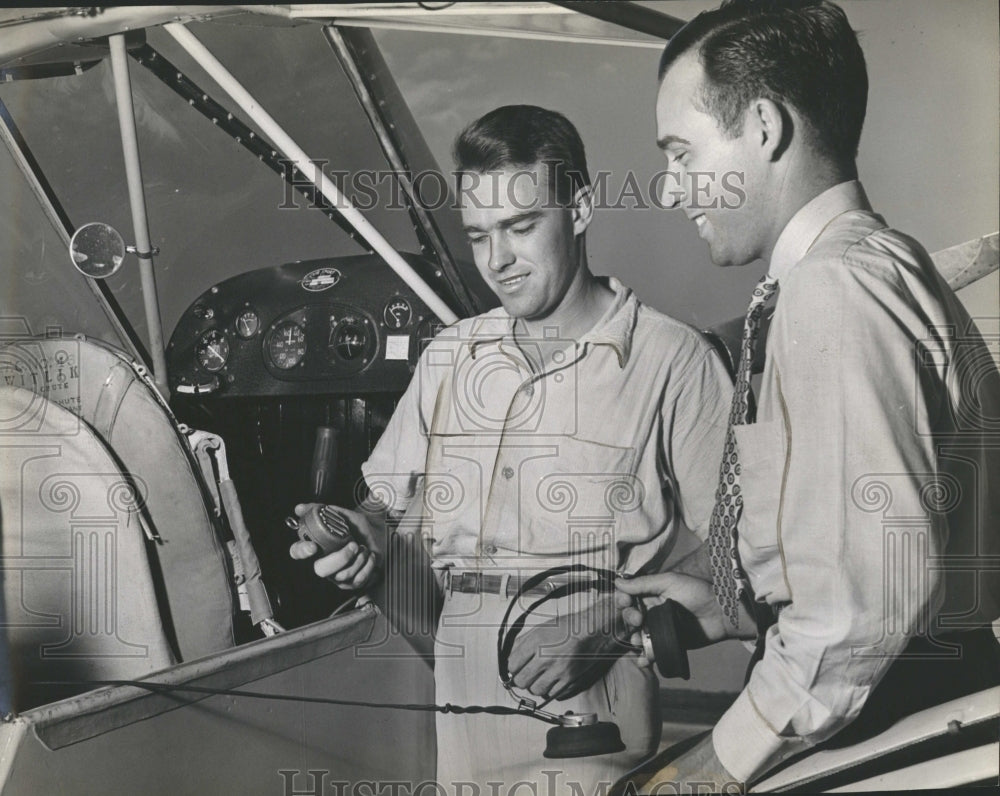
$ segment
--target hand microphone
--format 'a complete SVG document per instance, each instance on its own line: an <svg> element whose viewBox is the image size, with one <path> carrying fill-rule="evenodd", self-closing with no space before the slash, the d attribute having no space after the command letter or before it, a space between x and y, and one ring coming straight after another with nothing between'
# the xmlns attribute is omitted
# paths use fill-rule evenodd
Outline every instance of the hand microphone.
<svg viewBox="0 0 1000 796"><path fill-rule="evenodd" d="M318 504L311 507L307 513L300 519L290 515L284 522L291 529L297 531L299 538L304 541L310 541L319 546L324 556L343 548L354 538L349 525L342 515L330 506Z"/></svg>

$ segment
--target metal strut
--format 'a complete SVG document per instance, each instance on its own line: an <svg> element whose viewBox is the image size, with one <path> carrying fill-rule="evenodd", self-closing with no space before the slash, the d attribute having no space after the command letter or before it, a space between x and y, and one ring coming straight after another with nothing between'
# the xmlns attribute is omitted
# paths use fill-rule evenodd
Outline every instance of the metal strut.
<svg viewBox="0 0 1000 796"><path fill-rule="evenodd" d="M124 34L113 34L109 39L115 97L127 182L135 245L138 251L146 255L139 259L139 273L154 381L163 395L169 396L168 380L161 320L142 176L131 84L126 55L127 50Z"/></svg>
<svg viewBox="0 0 1000 796"><path fill-rule="evenodd" d="M317 188L341 213L354 228L442 322L449 324L457 320L458 316L417 271L385 238L344 194L319 166L260 104L256 99L201 41L182 24L172 22L164 25L164 30L175 39L208 74L275 143L276 148L292 160L303 173L310 175Z"/></svg>
<svg viewBox="0 0 1000 796"><path fill-rule="evenodd" d="M415 234L424 254L433 254L441 268L433 276L443 280L443 285L460 304L465 314L474 314L478 311L476 301L461 278L458 267L433 216L423 205L417 189L412 180L412 163L408 162L403 146L403 128L410 128L409 141L420 135L405 103L382 58L377 45L370 33L362 30L342 31L332 26L324 26L323 32L350 83L376 137L384 155L407 199L407 207Z"/></svg>

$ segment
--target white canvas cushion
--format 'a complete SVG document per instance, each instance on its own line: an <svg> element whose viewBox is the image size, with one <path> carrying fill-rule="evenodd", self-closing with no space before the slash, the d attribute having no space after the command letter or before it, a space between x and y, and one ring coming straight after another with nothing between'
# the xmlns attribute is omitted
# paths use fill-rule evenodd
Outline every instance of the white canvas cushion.
<svg viewBox="0 0 1000 796"><path fill-rule="evenodd" d="M78 415L105 442L124 472L145 485L144 517L159 540L151 551L154 576L160 584L161 621L181 660L189 660L235 646L233 622L237 606L229 560L223 548L220 529L212 513L204 481L173 416L147 379L142 378L126 353L78 335L74 337L32 338L0 347L0 368L6 373L19 369L21 383Z"/></svg>
<svg viewBox="0 0 1000 796"><path fill-rule="evenodd" d="M15 709L20 710L92 688L87 681L137 677L173 664L175 660L162 624L139 511L146 487L144 480L131 480L123 473L101 440L74 414L28 390L16 387L0 387L0 542L2 546L3 610Z"/></svg>

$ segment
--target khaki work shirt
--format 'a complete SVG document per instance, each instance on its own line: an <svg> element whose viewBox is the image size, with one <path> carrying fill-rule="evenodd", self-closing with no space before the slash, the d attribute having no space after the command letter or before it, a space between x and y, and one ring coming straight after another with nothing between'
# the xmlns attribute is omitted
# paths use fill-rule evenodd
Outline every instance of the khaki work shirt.
<svg viewBox="0 0 1000 796"><path fill-rule="evenodd" d="M629 289L612 277L608 283L615 293L613 305L593 329L578 340L559 341L553 330L540 344L558 349L541 372L534 372L522 349L540 342L513 338L513 320L502 308L459 322L440 333L422 354L413 379L363 471L368 487L389 508L403 512L418 494L423 501L421 532L435 566L547 567L571 560L633 573L657 568L668 555L682 523L704 536L712 510L731 397L731 381L718 355L696 330L642 305Z"/></svg>

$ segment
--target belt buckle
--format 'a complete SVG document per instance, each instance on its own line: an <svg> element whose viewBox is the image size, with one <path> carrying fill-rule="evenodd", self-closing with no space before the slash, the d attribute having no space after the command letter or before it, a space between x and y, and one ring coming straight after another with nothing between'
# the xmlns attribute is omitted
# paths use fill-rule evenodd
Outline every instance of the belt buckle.
<svg viewBox="0 0 1000 796"><path fill-rule="evenodd" d="M460 572L457 577L454 573L449 576L449 590L452 594L456 592L463 593L479 593L481 590L481 572Z"/></svg>

